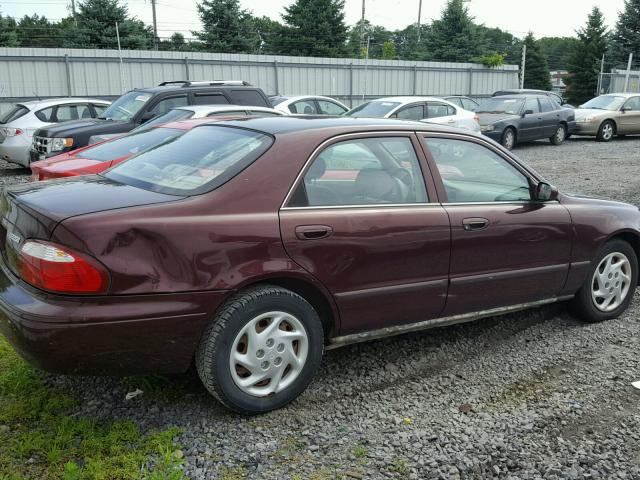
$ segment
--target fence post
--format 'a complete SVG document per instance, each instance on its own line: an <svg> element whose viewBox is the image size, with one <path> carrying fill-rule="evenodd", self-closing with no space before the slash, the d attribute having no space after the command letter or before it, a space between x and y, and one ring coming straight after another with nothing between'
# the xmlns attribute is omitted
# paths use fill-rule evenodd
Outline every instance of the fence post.
<svg viewBox="0 0 640 480"><path fill-rule="evenodd" d="M469 77L468 82L468 96L472 96L473 92L473 69L469 67L468 72Z"/></svg>
<svg viewBox="0 0 640 480"><path fill-rule="evenodd" d="M417 64L414 64L413 69L413 95L417 95Z"/></svg>
<svg viewBox="0 0 640 480"><path fill-rule="evenodd" d="M353 68L353 63L352 61L349 65L349 84L350 82L349 89L349 102L350 108L353 108L353 85L354 81Z"/></svg>
<svg viewBox="0 0 640 480"><path fill-rule="evenodd" d="M185 56L184 58L185 74L186 75L185 79L186 81L190 81L190 77L189 66L188 57Z"/></svg>
<svg viewBox="0 0 640 480"><path fill-rule="evenodd" d="M274 59L273 64L274 69L275 87L275 95L280 95L279 86L279 78L278 61Z"/></svg>
<svg viewBox="0 0 640 480"><path fill-rule="evenodd" d="M67 89L68 97L72 97L72 89L71 78L70 65L69 61L68 54L65 54L64 57L66 76Z"/></svg>

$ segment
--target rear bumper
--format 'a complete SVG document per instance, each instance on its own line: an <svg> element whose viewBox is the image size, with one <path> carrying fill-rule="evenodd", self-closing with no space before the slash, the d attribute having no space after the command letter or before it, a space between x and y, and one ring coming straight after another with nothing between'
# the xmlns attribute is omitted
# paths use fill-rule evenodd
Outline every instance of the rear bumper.
<svg viewBox="0 0 640 480"><path fill-rule="evenodd" d="M8 137L0 146L0 159L27 167L29 166L30 150L30 143L25 143L19 140L16 140L16 137Z"/></svg>
<svg viewBox="0 0 640 480"><path fill-rule="evenodd" d="M228 291L100 297L69 297L48 295L31 288L15 278L2 266L0 270L0 331L26 360L44 370L61 373L107 374L162 373L180 373L188 369L203 331L215 311L228 295Z"/></svg>

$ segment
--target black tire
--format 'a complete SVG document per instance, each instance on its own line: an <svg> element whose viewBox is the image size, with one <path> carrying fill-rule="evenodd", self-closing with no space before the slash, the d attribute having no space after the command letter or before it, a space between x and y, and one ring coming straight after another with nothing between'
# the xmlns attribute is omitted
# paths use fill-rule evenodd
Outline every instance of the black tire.
<svg viewBox="0 0 640 480"><path fill-rule="evenodd" d="M616 128L614 123L610 120L605 120L600 126L597 133L596 140L600 142L609 142L616 134Z"/></svg>
<svg viewBox="0 0 640 480"><path fill-rule="evenodd" d="M563 124L559 124L557 128L555 133L549 139L552 145L561 145L567 137L567 129L565 125Z"/></svg>
<svg viewBox="0 0 640 480"><path fill-rule="evenodd" d="M638 284L638 259L635 251L626 241L615 239L604 245L592 262L588 275L583 285L570 303L570 307L574 314L585 322L594 323L616 318L622 314L628 307L633 298L635 290ZM615 252L624 254L627 258L631 266L631 279L629 292L618 307L614 310L605 312L597 308L591 294L595 271L602 260L608 255Z"/></svg>
<svg viewBox="0 0 640 480"><path fill-rule="evenodd" d="M502 146L508 150L512 150L515 146L517 142L517 133L513 127L507 127L504 131L502 136L501 141Z"/></svg>
<svg viewBox="0 0 640 480"><path fill-rule="evenodd" d="M222 306L204 332L197 350L195 361L198 374L205 388L224 405L230 409L242 414L259 414L283 407L301 394L311 381L320 366L324 345L324 335L321 321L315 309L304 299L292 291L276 286L263 284L246 289L233 296ZM308 342L308 351L306 361L300 372L293 382L282 391L261 397L244 392L233 380L230 367L230 355L233 343L242 328L259 315L275 310L285 312L296 317L304 327Z"/></svg>

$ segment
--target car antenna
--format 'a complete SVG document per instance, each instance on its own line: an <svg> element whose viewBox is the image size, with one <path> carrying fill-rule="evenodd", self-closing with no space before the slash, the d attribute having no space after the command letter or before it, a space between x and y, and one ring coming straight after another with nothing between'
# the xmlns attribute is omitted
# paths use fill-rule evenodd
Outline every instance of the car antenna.
<svg viewBox="0 0 640 480"><path fill-rule="evenodd" d="M42 101L42 98L35 92L37 91L32 91L32 92L36 98L40 101Z"/></svg>

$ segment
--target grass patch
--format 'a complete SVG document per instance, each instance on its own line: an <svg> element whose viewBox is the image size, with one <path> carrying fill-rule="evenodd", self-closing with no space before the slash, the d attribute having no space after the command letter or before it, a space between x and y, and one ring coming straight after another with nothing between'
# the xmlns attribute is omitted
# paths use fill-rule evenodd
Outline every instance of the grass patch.
<svg viewBox="0 0 640 480"><path fill-rule="evenodd" d="M406 459L396 458L392 462L389 466L389 470L398 474L401 476L406 476L409 472L409 465Z"/></svg>
<svg viewBox="0 0 640 480"><path fill-rule="evenodd" d="M100 422L90 418L75 418L68 415L76 403L72 395L43 386L39 371L30 366L17 355L4 338L0 336L0 480L10 480L26 478L76 480L92 479L103 480L136 479L159 480L178 480L184 478L180 467L183 460L175 453L178 447L174 443L174 437L180 433L177 427L158 432L142 433L134 422L127 420Z"/></svg>

